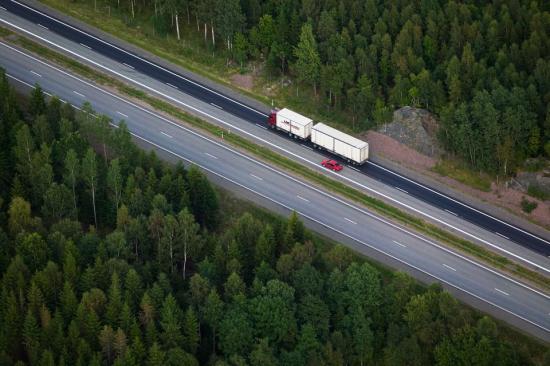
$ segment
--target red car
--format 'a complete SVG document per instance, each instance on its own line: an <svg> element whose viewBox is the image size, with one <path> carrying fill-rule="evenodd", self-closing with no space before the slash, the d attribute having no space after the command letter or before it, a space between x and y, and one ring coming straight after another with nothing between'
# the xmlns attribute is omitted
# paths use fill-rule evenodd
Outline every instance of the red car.
<svg viewBox="0 0 550 366"><path fill-rule="evenodd" d="M337 171L341 171L343 168L340 164L333 160L331 160L325 159L327 160L323 160L321 164L325 167L332 170Z"/></svg>

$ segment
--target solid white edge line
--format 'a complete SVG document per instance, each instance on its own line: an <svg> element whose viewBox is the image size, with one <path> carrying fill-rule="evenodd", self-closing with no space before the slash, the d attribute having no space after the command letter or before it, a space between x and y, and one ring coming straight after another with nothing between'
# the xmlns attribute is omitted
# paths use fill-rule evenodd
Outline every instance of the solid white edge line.
<svg viewBox="0 0 550 366"><path fill-rule="evenodd" d="M134 136L154 146L179 158L197 166L206 171L230 182L280 206L290 211L295 211L302 216L333 231L351 239L389 257L414 269L445 284L493 306L526 322L534 326L547 332L550 332L550 329L538 324L495 303L449 282L407 262L388 253L374 246L330 226L293 208L263 194L243 185L233 180L192 161L177 153L171 151L134 133L129 132Z"/></svg>
<svg viewBox="0 0 550 366"><path fill-rule="evenodd" d="M407 246L397 241L393 240L393 244L394 243L402 247L406 248Z"/></svg>
<svg viewBox="0 0 550 366"><path fill-rule="evenodd" d="M208 91L212 93L259 114L265 117L269 117L266 114L235 100L228 97L218 92L185 77L173 72L172 71L154 63L129 52L117 46L92 35L77 28L48 15L35 9L20 2L15 0L10 0L13 2L32 11L48 18L56 22L64 25L76 31L100 42L116 49L134 58L138 59L159 69L169 73L179 78Z"/></svg>
<svg viewBox="0 0 550 366"><path fill-rule="evenodd" d="M15 80L25 85L34 89L35 87L35 86L24 81L6 72L5 73L6 76Z"/></svg>
<svg viewBox="0 0 550 366"><path fill-rule="evenodd" d="M312 165L318 166L315 162L309 160L299 155L282 148L276 144L272 143L253 134L245 130L236 127L229 123L200 110L197 108L182 102L153 88L146 85L108 68L99 63L89 59L77 53L44 38L9 22L1 18L0 21L10 25L20 30L68 52L112 73L120 77L130 81L146 89L154 92L166 98L206 116L223 124L231 126L234 129L265 143ZM390 196L377 191L365 185L330 170L326 169L326 171L367 190L420 214L435 221L451 228L461 233L477 240L489 246L517 259L536 267L550 274L550 269L536 263L499 246L448 223L440 219L422 211L408 204L402 202Z"/></svg>
<svg viewBox="0 0 550 366"><path fill-rule="evenodd" d="M550 296L523 283L505 275L497 271L451 250L423 237L407 230L397 225L351 204L297 179L273 168L238 151L234 150L227 146L210 139L194 131L176 123L166 118L129 101L121 97L100 88L67 72L25 53L0 41L1 45L57 71L86 85L138 109L146 113L164 121L174 126L220 147L268 169L280 175L285 177L321 194L358 211L383 223L429 244L451 255L461 259L475 266L513 283L549 300ZM423 273L436 277L421 269ZM453 285L449 283L453 287L460 288ZM351 238L348 234L343 234L345 235ZM168 151L166 148L161 149ZM335 228L334 231L339 232ZM386 253L380 250L379 252Z"/></svg>
<svg viewBox="0 0 550 366"><path fill-rule="evenodd" d="M507 296L509 296L509 293L506 292L497 288L495 288L496 291L501 293Z"/></svg>
<svg viewBox="0 0 550 366"><path fill-rule="evenodd" d="M550 332L550 330L528 319L467 290L453 284L401 259L394 256L372 245L355 238L350 235L297 211L301 215L340 234L358 242L395 260L450 286L459 290L473 297L485 302L534 326L547 332ZM173 122L146 109L132 103L122 98L80 79L44 62L13 48L8 46L9 48L70 77L106 94L111 96L147 113L189 132L195 135L231 151L232 150L195 132ZM156 147L182 159L198 166L207 171L260 196L290 210L294 210L292 208L245 186L186 158L161 146L134 133L129 132L134 136ZM550 298L550 297L502 274L473 261L427 240L423 240L445 251L487 271L527 289L545 298ZM22 82L32 87L29 83ZM233 153L241 155L237 151ZM261 165L265 165L264 164L257 162ZM3 46L7 46L1 42ZM113 126L118 127L112 123Z"/></svg>
<svg viewBox="0 0 550 366"><path fill-rule="evenodd" d="M479 210L474 207L460 201L450 196L446 195L431 188L415 181L407 177L397 173L378 164L368 160L368 164L371 164L390 173L408 181L429 191L440 196L448 199L454 202L485 216L501 223L530 236L534 238L538 239L550 245L550 241L529 232L511 224L491 215Z"/></svg>
<svg viewBox="0 0 550 366"><path fill-rule="evenodd" d="M442 265L447 268L451 270L456 272L456 269L444 263Z"/></svg>

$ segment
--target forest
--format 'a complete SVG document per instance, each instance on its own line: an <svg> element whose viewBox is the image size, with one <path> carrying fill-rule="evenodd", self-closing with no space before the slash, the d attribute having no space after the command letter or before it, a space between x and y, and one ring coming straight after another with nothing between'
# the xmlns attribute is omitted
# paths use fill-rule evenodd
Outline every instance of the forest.
<svg viewBox="0 0 550 366"><path fill-rule="evenodd" d="M106 5L118 11L131 27L144 19L152 25L157 35L168 35L179 38L184 31L204 38L203 48L224 53L236 63L262 62L270 76L286 75L311 92L311 105L318 106L319 114L340 113L348 128L357 132L376 127L390 119L393 110L406 105L427 109L436 114L440 123L438 136L441 144L451 156L458 158L474 169L500 175L511 175L527 157L550 156L550 2L539 0L458 1L450 0L392 1L367 0L94 0L95 8Z"/></svg>
<svg viewBox="0 0 550 366"><path fill-rule="evenodd" d="M425 288L406 274L392 272L308 231L294 212L287 220L244 203L228 204L233 199L212 185L196 166L170 165L134 145L123 120L114 129L108 117L95 115L88 103L80 111L54 97L47 101L38 84L29 95L16 94L0 69L0 355L0 365L118 365L168 366L173 365L427 365L536 365L550 362L548 348L465 306L435 284Z"/></svg>

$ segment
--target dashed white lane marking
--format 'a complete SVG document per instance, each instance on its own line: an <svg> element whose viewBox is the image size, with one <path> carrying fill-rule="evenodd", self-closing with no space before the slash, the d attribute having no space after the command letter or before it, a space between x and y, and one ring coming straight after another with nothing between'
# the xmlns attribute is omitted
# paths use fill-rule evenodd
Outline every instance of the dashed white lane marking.
<svg viewBox="0 0 550 366"><path fill-rule="evenodd" d="M82 94L76 91L74 91L72 92L79 96L83 98L84 98L86 97Z"/></svg>
<svg viewBox="0 0 550 366"><path fill-rule="evenodd" d="M307 149L312 150L314 150L312 148L306 145L302 144L301 145L301 146Z"/></svg>
<svg viewBox="0 0 550 366"><path fill-rule="evenodd" d="M409 193L405 190L399 187L395 186L396 189L405 193L407 194Z"/></svg>
<svg viewBox="0 0 550 366"><path fill-rule="evenodd" d="M509 240L509 237L506 236L498 232L495 232L495 234L496 234L508 240Z"/></svg>
<svg viewBox="0 0 550 366"><path fill-rule="evenodd" d="M358 224L356 222L348 218L344 217L344 219L351 223L355 225Z"/></svg>
<svg viewBox="0 0 550 366"><path fill-rule="evenodd" d="M219 159L217 157L209 153L205 152L205 156L206 155L214 159Z"/></svg>
<svg viewBox="0 0 550 366"><path fill-rule="evenodd" d="M173 88L178 89L180 89L178 87L172 84L168 83L165 84Z"/></svg>
<svg viewBox="0 0 550 366"><path fill-rule="evenodd" d="M49 30L48 27L45 26L39 23L37 23L38 26L44 29Z"/></svg>
<svg viewBox="0 0 550 366"><path fill-rule="evenodd" d="M509 293L506 292L497 288L495 288L496 291L501 293L507 296L509 296Z"/></svg>
<svg viewBox="0 0 550 366"><path fill-rule="evenodd" d="M306 202L311 202L305 198L300 196L301 195L297 195L297 199L298 198Z"/></svg>
<svg viewBox="0 0 550 366"><path fill-rule="evenodd" d="M119 111L116 112L116 113L126 118L128 118L128 115L125 114Z"/></svg>
<svg viewBox="0 0 550 366"><path fill-rule="evenodd" d="M65 100L60 98L59 100L63 103L67 103Z"/></svg>
<svg viewBox="0 0 550 366"><path fill-rule="evenodd" d="M456 272L456 269L448 265L443 263L442 265L447 268L451 270Z"/></svg>
<svg viewBox="0 0 550 366"><path fill-rule="evenodd" d="M214 103L211 103L209 104L219 109L223 109L222 110L224 109L220 106Z"/></svg>
<svg viewBox="0 0 550 366"><path fill-rule="evenodd" d="M402 247L406 248L406 245L403 244L397 241L393 240L393 244L394 243Z"/></svg>
<svg viewBox="0 0 550 366"><path fill-rule="evenodd" d="M358 172L359 172L359 169L356 168L352 166L348 165L347 166L347 167Z"/></svg>
<svg viewBox="0 0 550 366"><path fill-rule="evenodd" d="M30 74L31 73L39 77L41 77L43 76L38 73L32 70L30 70Z"/></svg>
<svg viewBox="0 0 550 366"><path fill-rule="evenodd" d="M81 43L80 44L80 45L86 48L91 50L91 47L85 44Z"/></svg>
<svg viewBox="0 0 550 366"><path fill-rule="evenodd" d="M6 11L6 8L5 8L1 6L0 5L0 9Z"/></svg>
<svg viewBox="0 0 550 366"><path fill-rule="evenodd" d="M126 63L124 63L122 64L129 68L133 70L134 69L136 69L134 67Z"/></svg>
<svg viewBox="0 0 550 366"><path fill-rule="evenodd" d="M261 181L263 181L263 178L262 178L251 173L250 176L251 176Z"/></svg>
<svg viewBox="0 0 550 366"><path fill-rule="evenodd" d="M454 212L447 209L444 209L445 211L455 216L457 216L459 215Z"/></svg>
<svg viewBox="0 0 550 366"><path fill-rule="evenodd" d="M256 123L255 125L258 127L262 128L263 129L267 130L267 128L266 127Z"/></svg>
<svg viewBox="0 0 550 366"><path fill-rule="evenodd" d="M169 138L174 138L172 136L162 131L160 131L161 133L162 134L168 137Z"/></svg>

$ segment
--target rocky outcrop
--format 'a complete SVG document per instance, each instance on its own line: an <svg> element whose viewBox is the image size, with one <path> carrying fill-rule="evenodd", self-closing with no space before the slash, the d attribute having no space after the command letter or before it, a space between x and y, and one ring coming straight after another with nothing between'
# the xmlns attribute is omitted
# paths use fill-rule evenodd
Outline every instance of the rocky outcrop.
<svg viewBox="0 0 550 366"><path fill-rule="evenodd" d="M438 125L436 120L432 114L425 110L407 106L399 109L394 112L392 122L381 126L378 131L423 154L433 158L439 157L441 150L437 142L437 133Z"/></svg>

